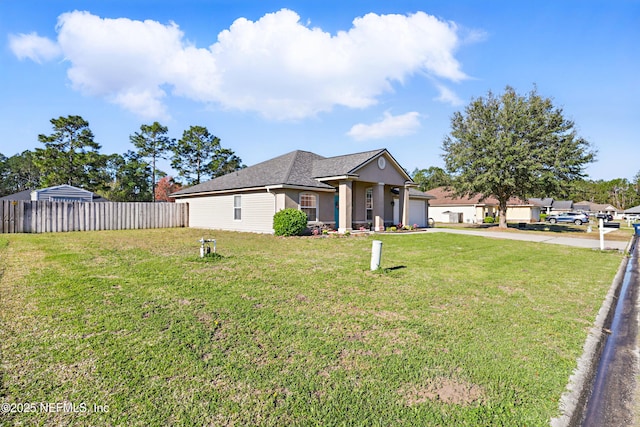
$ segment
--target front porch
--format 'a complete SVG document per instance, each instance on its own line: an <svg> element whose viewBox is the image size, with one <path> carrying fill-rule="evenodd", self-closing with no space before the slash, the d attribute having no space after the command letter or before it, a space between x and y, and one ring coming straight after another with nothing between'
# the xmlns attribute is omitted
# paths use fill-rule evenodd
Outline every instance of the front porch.
<svg viewBox="0 0 640 427"><path fill-rule="evenodd" d="M406 182L401 188L392 184L365 182L349 179L340 181L337 188L335 217L336 227L339 233L351 232L364 227L374 231L384 231L387 225L395 224L397 218L402 224L407 224L409 220L409 188L415 184Z"/></svg>

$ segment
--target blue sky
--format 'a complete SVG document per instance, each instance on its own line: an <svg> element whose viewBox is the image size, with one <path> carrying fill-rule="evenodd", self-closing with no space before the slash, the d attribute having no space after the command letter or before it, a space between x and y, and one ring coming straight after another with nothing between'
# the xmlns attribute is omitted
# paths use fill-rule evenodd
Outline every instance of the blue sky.
<svg viewBox="0 0 640 427"><path fill-rule="evenodd" d="M540 94L551 98L577 126L578 132L599 150L598 160L586 169L591 179L633 178L640 170L640 53L640 0L488 1L343 1L142 0L66 1L0 0L0 153L9 156L41 146L36 136L51 133L50 118L77 114L88 120L103 153L123 153L133 148L128 136L156 120L169 127L169 135L178 139L191 124L205 126L249 165L298 149L330 156L386 147L408 171L431 166L443 167L441 145L450 128L451 115L489 90L500 94L508 84L524 95L536 85Z"/></svg>

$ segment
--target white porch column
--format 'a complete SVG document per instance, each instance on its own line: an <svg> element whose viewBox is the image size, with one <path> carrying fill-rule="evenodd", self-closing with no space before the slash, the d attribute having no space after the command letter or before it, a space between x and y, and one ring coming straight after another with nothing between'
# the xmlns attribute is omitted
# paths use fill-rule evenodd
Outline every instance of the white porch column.
<svg viewBox="0 0 640 427"><path fill-rule="evenodd" d="M408 225L409 219L409 186L405 185L400 191L401 213L401 221L403 225Z"/></svg>
<svg viewBox="0 0 640 427"><path fill-rule="evenodd" d="M378 183L373 190L373 220L374 231L384 231L384 183Z"/></svg>
<svg viewBox="0 0 640 427"><path fill-rule="evenodd" d="M339 226L338 233L344 233L347 231L352 232L352 217L353 213L352 198L352 181L344 180L346 181L340 181L339 186Z"/></svg>

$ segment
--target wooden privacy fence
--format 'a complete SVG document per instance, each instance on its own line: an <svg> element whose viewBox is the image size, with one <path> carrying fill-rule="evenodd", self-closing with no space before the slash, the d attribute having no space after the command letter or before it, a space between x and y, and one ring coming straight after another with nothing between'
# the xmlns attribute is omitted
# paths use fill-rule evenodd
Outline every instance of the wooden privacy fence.
<svg viewBox="0 0 640 427"><path fill-rule="evenodd" d="M0 201L0 213L2 218L1 233L31 233L136 229L188 227L188 203L128 203L106 202L72 202L50 201L6 201Z"/></svg>

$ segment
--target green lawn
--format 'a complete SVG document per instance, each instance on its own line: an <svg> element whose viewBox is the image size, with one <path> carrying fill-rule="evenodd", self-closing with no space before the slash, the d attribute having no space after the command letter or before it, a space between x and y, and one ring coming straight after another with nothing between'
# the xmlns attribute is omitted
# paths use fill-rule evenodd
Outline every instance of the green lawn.
<svg viewBox="0 0 640 427"><path fill-rule="evenodd" d="M437 233L376 236L383 241L382 272L369 272L371 237L277 238L273 236L179 229L0 236L0 334L1 364L0 403L9 403L16 412L0 415L1 425L112 425L315 426L475 425L542 426L558 413L558 402L622 257L618 253ZM199 260L197 238L216 237L219 257ZM61 403L74 404L75 413L46 411ZM25 404L35 404L34 411L25 414Z"/></svg>

